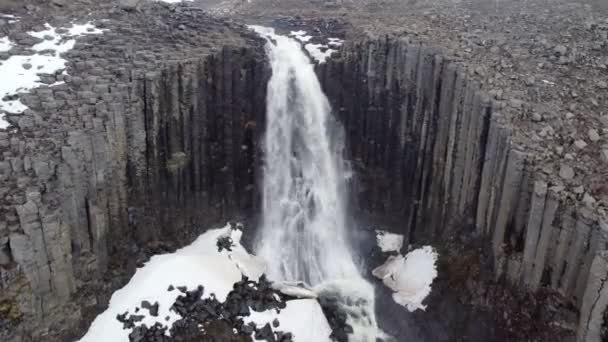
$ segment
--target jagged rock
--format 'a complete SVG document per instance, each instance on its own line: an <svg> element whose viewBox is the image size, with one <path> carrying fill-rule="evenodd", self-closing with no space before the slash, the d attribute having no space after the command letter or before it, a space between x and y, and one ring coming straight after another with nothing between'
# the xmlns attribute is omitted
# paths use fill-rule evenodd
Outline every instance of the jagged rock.
<svg viewBox="0 0 608 342"><path fill-rule="evenodd" d="M153 303L155 304L150 304L150 302L146 301L142 301L141 303L141 307L148 310L151 316L156 317L158 316L159 307L159 303L157 302Z"/></svg>
<svg viewBox="0 0 608 342"><path fill-rule="evenodd" d="M221 251L225 249L228 251L232 251L232 247L234 247L234 244L230 236L222 236L217 239L217 242L218 252L223 252Z"/></svg>

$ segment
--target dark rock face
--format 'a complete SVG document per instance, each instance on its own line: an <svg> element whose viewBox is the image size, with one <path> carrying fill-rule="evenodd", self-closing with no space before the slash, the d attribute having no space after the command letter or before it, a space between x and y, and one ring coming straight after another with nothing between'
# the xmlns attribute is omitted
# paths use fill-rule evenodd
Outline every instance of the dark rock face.
<svg viewBox="0 0 608 342"><path fill-rule="evenodd" d="M67 54L69 78L64 85L36 89L19 97L30 109L24 113L7 117L16 129L0 132L0 300L7 303L6 315L0 316L0 340L38 339L44 331L47 340L72 340L106 304L112 291L125 282L139 263L152 253L166 252L190 241L211 225L224 224L226 219L248 215L257 208L257 182L260 153L257 144L264 118L266 86L270 71L266 65L262 42L243 27L212 18L195 9L149 4L141 11L117 11L112 8L100 16L111 19L97 24L108 31L100 35L79 38L75 48ZM45 22L43 18L27 17L21 24L25 30Z"/></svg>
<svg viewBox="0 0 608 342"><path fill-rule="evenodd" d="M344 46L340 55L318 68L321 81L338 117L344 124L349 155L357 176L352 185L355 199L354 208L371 216L390 219L398 232L406 235L406 242L431 242L436 245L477 247L485 266L481 268L488 280L518 292L540 296L547 291L559 297L563 306L570 305L583 312L579 332L592 329L591 334L600 336L598 330L588 325L589 320L601 321L601 310L591 309L599 291L603 306L606 295L598 280L606 278L606 271L598 271L607 262L595 253L607 249L606 231L596 216L580 203L572 203L559 195L558 190L536 173L523 147L516 146L511 139L511 129L495 104L461 69L458 61L447 60L436 50L408 40L389 38ZM565 333L572 336L576 318L570 316L567 320L551 323L565 328ZM596 272L590 272L593 262L598 263Z"/></svg>

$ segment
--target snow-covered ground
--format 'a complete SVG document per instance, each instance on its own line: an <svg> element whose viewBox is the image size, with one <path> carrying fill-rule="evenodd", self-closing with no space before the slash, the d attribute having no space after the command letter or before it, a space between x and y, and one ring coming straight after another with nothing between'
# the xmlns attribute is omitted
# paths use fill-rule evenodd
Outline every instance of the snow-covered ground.
<svg viewBox="0 0 608 342"><path fill-rule="evenodd" d="M8 37L4 37L0 38L0 52L5 52L10 50L14 44L12 43Z"/></svg>
<svg viewBox="0 0 608 342"><path fill-rule="evenodd" d="M60 56L74 47L77 37L89 34L101 34L103 30L97 29L92 23L80 24L75 24L71 27L65 28L58 33L56 28L47 23L45 30L36 32L27 32L32 36L44 40L30 48L38 53L31 55L14 55L0 63L0 75L2 75L2 82L0 82L0 112L21 113L28 108L17 99L10 97L19 93L23 93L44 85L41 81L39 74L56 74L65 69L67 61ZM6 36L0 39L0 51L9 51L14 44ZM0 114L0 129L8 127L8 123L4 118L4 114ZM63 82L58 82L49 86L61 84Z"/></svg>
<svg viewBox="0 0 608 342"><path fill-rule="evenodd" d="M305 342L331 342L329 337L332 331L317 300L313 299L299 299L286 302L287 306L278 313L274 310L270 310L260 313L253 311L249 317L244 318L244 323L255 322L257 327L261 328L266 324L272 324L273 320L278 318L279 324L277 329L282 331L291 332L294 337L294 341Z"/></svg>
<svg viewBox="0 0 608 342"><path fill-rule="evenodd" d="M241 280L243 274L248 276L251 280L258 280L265 270L265 263L257 257L248 253L240 243L242 232L226 227L210 230L200 236L192 244L173 253L154 256L142 268L138 269L128 284L113 294L108 309L96 318L80 342L116 342L129 341L128 336L131 330L123 330L122 325L115 317L129 310L130 314L144 300L159 303L158 317L147 316L137 325L144 324L150 326L157 322L170 326L181 317L175 312L169 310L181 291L167 291L170 285L195 288L199 285L204 286L205 297L213 293L219 301L224 301L229 292L233 289L233 284ZM303 342L317 341L321 342L328 341L331 330L318 302L314 298L286 301L286 307L278 315L275 310L259 313L253 311L251 316L244 318L245 322L255 322L260 327L276 318L280 321L279 330L294 333L294 341ZM232 251L218 251L217 239L224 236L230 236L233 242ZM168 315L169 321L164 320Z"/></svg>
<svg viewBox="0 0 608 342"><path fill-rule="evenodd" d="M313 37L309 35L308 36L306 31L301 30L299 31L292 31L290 32L290 36L292 36L296 39L303 43L307 43Z"/></svg>
<svg viewBox="0 0 608 342"><path fill-rule="evenodd" d="M291 31L289 35L303 44L305 49L314 60L318 63L325 63L327 59L333 54L338 51L329 47L338 47L342 45L343 41L338 38L329 38L327 44L320 44L308 43L313 37L305 31L301 30L299 31Z"/></svg>
<svg viewBox="0 0 608 342"><path fill-rule="evenodd" d="M20 18L14 15L8 14L4 14L0 13L0 19L6 20L9 24L15 23L20 21Z"/></svg>
<svg viewBox="0 0 608 342"><path fill-rule="evenodd" d="M426 305L422 304L424 300L431 292L431 286L434 280L437 276L436 264L438 256L437 252L430 246L425 246L421 248L413 250L404 256L400 254L389 256L384 264L373 270L372 274L383 281L384 285L394 291L393 296L394 301L412 311L419 309L425 310ZM378 231L377 240L379 246L383 252L394 251L399 251L403 242L403 236L387 233L382 231Z"/></svg>

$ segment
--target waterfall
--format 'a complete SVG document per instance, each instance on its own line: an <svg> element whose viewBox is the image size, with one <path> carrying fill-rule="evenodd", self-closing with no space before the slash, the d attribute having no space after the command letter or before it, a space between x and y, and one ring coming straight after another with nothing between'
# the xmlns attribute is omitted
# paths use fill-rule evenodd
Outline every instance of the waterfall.
<svg viewBox="0 0 608 342"><path fill-rule="evenodd" d="M263 188L263 212L261 226L257 239L256 253L269 262L268 276L274 280L302 281L314 286L328 280L349 278L359 274L353 261L346 235L344 180L342 153L342 144L331 142L330 135L331 110L328 100L322 91L310 60L297 41L284 36L276 35L271 28L253 27L258 33L268 39L267 50L272 70L272 75L268 85L267 106L267 120L264 145L265 158Z"/></svg>

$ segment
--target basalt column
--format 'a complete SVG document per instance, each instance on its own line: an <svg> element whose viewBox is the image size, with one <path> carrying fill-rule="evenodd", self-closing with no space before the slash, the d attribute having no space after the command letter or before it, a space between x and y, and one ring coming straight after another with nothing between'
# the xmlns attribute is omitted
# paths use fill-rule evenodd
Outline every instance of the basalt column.
<svg viewBox="0 0 608 342"><path fill-rule="evenodd" d="M346 130L348 150L356 172L356 181L353 187L358 209L372 215L391 218L410 242L425 241L439 245L468 236L483 242L483 250L494 270L493 278L520 290L535 293L542 289L556 294L581 311L579 340L598 340L608 299L604 285L607 276L605 255L597 253L607 249L607 224L599 220L594 212L583 205L566 200L537 170L524 145L518 144L507 120L501 113L498 106L483 92L478 83L468 77L458 62L444 58L437 50L409 41L388 38L343 46L339 55L317 69L325 90Z"/></svg>
<svg viewBox="0 0 608 342"><path fill-rule="evenodd" d="M260 43L259 48L240 46L228 47L196 57L141 62L145 56L137 56L131 65L122 55L116 65L108 63L109 56L98 57L84 49L77 52L87 61L70 64L71 84L49 88L38 88L23 98L32 110L24 113L18 129L0 135L0 145L4 153L0 160L1 201L0 206L0 302L3 308L1 319L10 322L9 337L36 338L50 328L62 337L54 336L53 341L65 338L80 322L85 324L106 305L112 290L125 282L148 252L161 252L187 243L214 224L225 224L225 220L248 216L258 209L258 182L261 153L258 144L264 122L266 86L270 73ZM107 32L95 46L112 45L113 32ZM26 120L39 120L27 127Z"/></svg>
<svg viewBox="0 0 608 342"><path fill-rule="evenodd" d="M177 63L158 73L148 73L137 90L142 101L137 104L143 116L127 117L128 125L132 127L128 136L129 154L127 169L129 196L129 219L138 238L157 239L166 239L168 235L185 233L180 227L198 231L207 223L216 222L225 218L251 214L258 204L257 197L259 193L256 187L260 154L257 144L264 123L265 97L265 83L269 74L263 60L255 61L249 51L225 49L220 53L199 62ZM159 227L157 231L150 231L149 226Z"/></svg>

